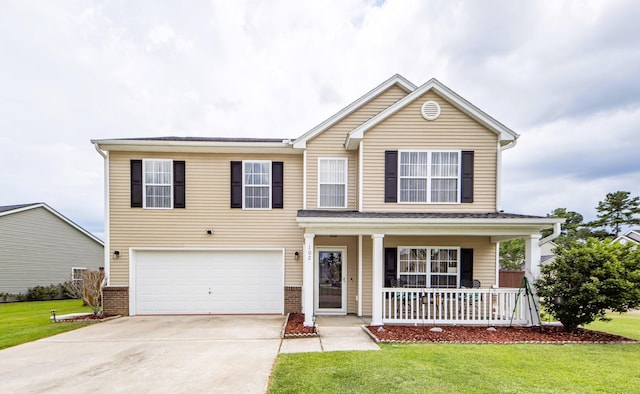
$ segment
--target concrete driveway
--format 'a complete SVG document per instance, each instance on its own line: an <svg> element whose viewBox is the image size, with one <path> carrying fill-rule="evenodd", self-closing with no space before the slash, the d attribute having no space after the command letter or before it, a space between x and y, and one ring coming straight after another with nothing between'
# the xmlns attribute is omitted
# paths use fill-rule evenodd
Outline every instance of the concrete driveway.
<svg viewBox="0 0 640 394"><path fill-rule="evenodd" d="M281 344L280 334L284 321L283 316L154 316L150 317L127 317L93 325L88 327L0 351L0 391L9 393L110 393L117 392L140 393L204 393L213 392L236 393L265 393L274 360Z"/></svg>

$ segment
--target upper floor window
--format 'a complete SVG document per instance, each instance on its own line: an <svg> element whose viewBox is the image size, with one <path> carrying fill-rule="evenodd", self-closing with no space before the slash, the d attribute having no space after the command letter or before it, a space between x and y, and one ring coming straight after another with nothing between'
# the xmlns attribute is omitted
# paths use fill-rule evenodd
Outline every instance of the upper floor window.
<svg viewBox="0 0 640 394"><path fill-rule="evenodd" d="M145 208L172 208L173 204L172 198L173 194L173 164L172 160L148 159L143 160L144 184L143 188Z"/></svg>
<svg viewBox="0 0 640 394"><path fill-rule="evenodd" d="M454 151L400 151L398 164L399 202L406 203L460 203L460 152Z"/></svg>
<svg viewBox="0 0 640 394"><path fill-rule="evenodd" d="M243 169L244 209L271 209L271 161L243 161Z"/></svg>
<svg viewBox="0 0 640 394"><path fill-rule="evenodd" d="M346 208L347 204L347 180L348 158L318 158L318 204L319 208Z"/></svg>

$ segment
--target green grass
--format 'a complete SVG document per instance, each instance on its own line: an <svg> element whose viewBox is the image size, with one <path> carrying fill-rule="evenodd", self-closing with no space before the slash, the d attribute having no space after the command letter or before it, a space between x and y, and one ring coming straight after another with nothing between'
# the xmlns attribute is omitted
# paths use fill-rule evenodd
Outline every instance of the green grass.
<svg viewBox="0 0 640 394"><path fill-rule="evenodd" d="M378 352L339 352L288 354L279 354L271 378L270 393L292 393L296 392L315 393L333 392L350 393L421 393L425 392L442 393L616 393L638 392L637 383L640 379L640 344L614 345L539 345L533 344L501 345L417 344L381 345L382 350ZM594 323L587 328L609 332L640 339L640 315L634 314L612 315L614 321Z"/></svg>
<svg viewBox="0 0 640 394"><path fill-rule="evenodd" d="M91 308L87 306L82 306L82 300L61 300L57 301L26 302L8 303L0 303L0 349L2 349L24 343L72 330L85 326L90 323L82 322L56 323L50 322L51 310L55 309L58 315L80 312L91 312Z"/></svg>
<svg viewBox="0 0 640 394"><path fill-rule="evenodd" d="M584 327L589 329L606 332L623 336L634 339L640 340L640 313L627 313L623 314L615 313L610 313L606 315L613 320L606 322L596 321Z"/></svg>

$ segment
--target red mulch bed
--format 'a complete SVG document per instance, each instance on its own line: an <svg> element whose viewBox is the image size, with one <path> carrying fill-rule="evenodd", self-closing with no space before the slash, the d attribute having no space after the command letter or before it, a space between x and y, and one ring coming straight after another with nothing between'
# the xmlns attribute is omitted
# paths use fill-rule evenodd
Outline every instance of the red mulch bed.
<svg viewBox="0 0 640 394"><path fill-rule="evenodd" d="M429 330L434 326L396 326L386 325L382 327L368 326L369 331L382 342L421 342L444 343L496 343L500 344L515 343L550 343L554 344L571 343L635 343L639 341L620 336L586 329L578 329L574 332L565 332L562 327L554 326L545 326L543 330L538 327L495 327L495 331L489 331L488 327L452 326L439 326L443 332L433 332Z"/></svg>
<svg viewBox="0 0 640 394"><path fill-rule="evenodd" d="M290 313L285 327L284 336L285 338L290 337L303 337L316 336L317 334L315 326L313 327L304 327L304 314L300 313Z"/></svg>

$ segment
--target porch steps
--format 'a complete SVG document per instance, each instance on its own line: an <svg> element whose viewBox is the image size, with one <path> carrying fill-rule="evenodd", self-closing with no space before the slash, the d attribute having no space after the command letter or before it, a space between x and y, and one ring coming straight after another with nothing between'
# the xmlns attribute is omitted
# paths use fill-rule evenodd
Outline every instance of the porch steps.
<svg viewBox="0 0 640 394"><path fill-rule="evenodd" d="M379 346L363 331L362 326L368 324L368 319L367 321L353 315L345 316L317 316L316 321L317 329L319 336L308 338L298 338L284 339L280 349L280 353L291 353L312 352L335 351L374 350L380 350Z"/></svg>

